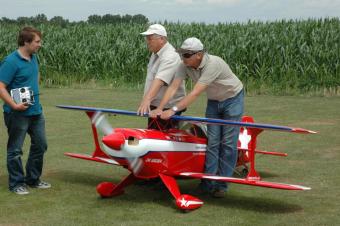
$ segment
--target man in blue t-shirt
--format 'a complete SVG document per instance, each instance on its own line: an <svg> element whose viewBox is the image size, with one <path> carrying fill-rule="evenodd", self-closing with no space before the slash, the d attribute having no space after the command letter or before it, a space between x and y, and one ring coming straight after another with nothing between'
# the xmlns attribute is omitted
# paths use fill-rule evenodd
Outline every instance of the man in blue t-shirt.
<svg viewBox="0 0 340 226"><path fill-rule="evenodd" d="M36 53L41 46L41 32L35 28L29 27L25 27L19 32L18 41L18 49L13 52L2 61L0 68L0 97L4 102L3 108L4 112L4 120L7 127L8 136L7 151L7 166L9 177L9 190L17 194L24 195L29 193L26 185L35 188L51 188L50 184L40 180L43 166L43 157L47 149L47 145L45 131L45 121L39 99L39 71ZM10 94L13 89L23 88L21 87L28 87L32 92L34 101L22 102L12 98ZM21 157L23 153L22 148L26 134L30 134L31 144L28 159L26 165L26 175L22 165Z"/></svg>

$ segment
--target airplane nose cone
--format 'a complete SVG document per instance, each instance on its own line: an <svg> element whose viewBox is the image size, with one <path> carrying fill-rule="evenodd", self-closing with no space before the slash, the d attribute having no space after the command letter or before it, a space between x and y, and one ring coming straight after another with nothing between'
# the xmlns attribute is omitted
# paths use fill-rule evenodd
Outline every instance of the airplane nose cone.
<svg viewBox="0 0 340 226"><path fill-rule="evenodd" d="M102 142L109 147L114 149L116 150L120 150L122 145L125 143L125 136L121 133L112 133L112 134L105 136L102 138Z"/></svg>

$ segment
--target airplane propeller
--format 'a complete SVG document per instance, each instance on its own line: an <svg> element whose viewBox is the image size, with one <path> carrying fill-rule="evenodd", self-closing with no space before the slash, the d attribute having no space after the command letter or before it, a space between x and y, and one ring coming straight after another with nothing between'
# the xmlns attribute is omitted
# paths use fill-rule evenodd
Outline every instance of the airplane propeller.
<svg viewBox="0 0 340 226"><path fill-rule="evenodd" d="M92 116L91 120L92 122L99 131L104 134L104 138L103 136L102 141L104 144L104 149L108 148L108 147L112 150L125 152L127 161L131 170L132 170L134 174L138 174L138 173L142 167L143 163L141 159L137 157L133 157L133 153L122 148L125 144L125 135L120 132L115 132L111 125L104 114L103 113L98 111Z"/></svg>
<svg viewBox="0 0 340 226"><path fill-rule="evenodd" d="M96 128L100 130L104 135L108 135L112 133L113 131L113 129L111 125L108 121L105 116L102 112L95 112L91 119L92 123L93 124L94 124Z"/></svg>

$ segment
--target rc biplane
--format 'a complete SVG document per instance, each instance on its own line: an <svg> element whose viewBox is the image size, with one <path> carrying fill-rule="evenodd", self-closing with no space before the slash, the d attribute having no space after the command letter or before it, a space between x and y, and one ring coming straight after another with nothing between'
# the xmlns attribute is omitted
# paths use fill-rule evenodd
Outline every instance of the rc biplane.
<svg viewBox="0 0 340 226"><path fill-rule="evenodd" d="M72 153L64 153L68 156L103 163L121 166L130 171L129 175L122 179L120 183L103 182L97 185L97 191L101 197L112 197L124 193L124 188L138 180L160 178L175 200L177 207L182 210L193 210L203 205L203 201L191 195L181 193L175 177L203 179L278 189L293 190L310 190L309 187L297 185L263 181L255 168L255 154L263 154L285 156L287 153L261 151L256 148L257 137L263 130L268 130L307 134L316 132L300 128L255 123L252 117L244 116L241 122L207 118L174 115L169 122L173 120L182 121L188 124L182 128L158 129L112 128L104 114L138 116L136 112L114 109L59 105L57 107L65 109L85 111L91 121L95 149L92 155ZM237 166L241 168L246 177L227 177L204 174L204 164L207 140L202 125L209 123L230 126L240 126L240 132L238 146L238 159ZM147 114L139 117L148 117ZM157 119L152 122L157 124Z"/></svg>

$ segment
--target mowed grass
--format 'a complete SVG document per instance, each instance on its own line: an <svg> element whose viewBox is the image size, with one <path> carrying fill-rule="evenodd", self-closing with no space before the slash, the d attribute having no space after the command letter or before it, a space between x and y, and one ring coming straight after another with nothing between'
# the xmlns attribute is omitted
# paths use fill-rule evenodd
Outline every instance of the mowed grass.
<svg viewBox="0 0 340 226"><path fill-rule="evenodd" d="M200 209L184 214L176 208L171 195L167 190L160 190L154 187L133 185L127 188L124 195L108 199L101 199L96 192L96 184L105 181L119 182L129 172L122 168L108 165L69 158L62 154L66 152L91 153L94 147L88 118L83 112L58 109L55 105L64 104L136 110L142 94L140 91L131 90L91 89L62 89L41 89L41 99L44 107L49 147L45 157L45 164L42 178L53 184L50 190L32 190L28 196L19 196L8 192L7 185L6 152L7 133L2 118L0 122L0 145L1 149L0 174L0 225L215 225L338 225L340 221L339 187L340 143L340 98L259 96L246 97L246 114L253 116L257 122L300 127L318 131L317 135L306 135L267 131L260 135L258 145L261 150L288 152L288 158L257 155L256 166L264 180L304 185L312 187L311 191L289 191L260 188L233 184L224 200L207 197L201 197L205 203ZM146 119L135 117L111 116L110 120L115 127L145 127ZM203 116L206 101L204 95L185 113L188 115ZM179 181L182 193L190 193L198 184L198 180ZM27 137L24 149L24 163L28 154L29 137Z"/></svg>

